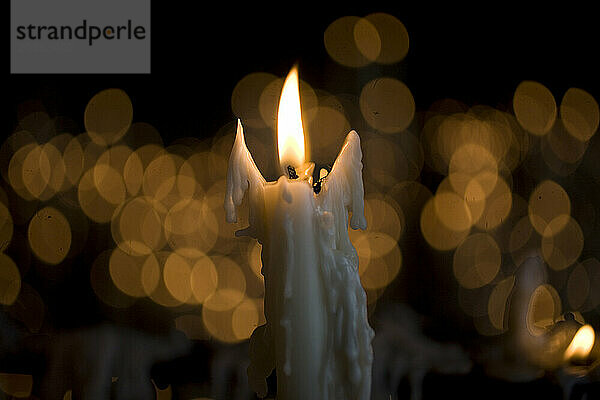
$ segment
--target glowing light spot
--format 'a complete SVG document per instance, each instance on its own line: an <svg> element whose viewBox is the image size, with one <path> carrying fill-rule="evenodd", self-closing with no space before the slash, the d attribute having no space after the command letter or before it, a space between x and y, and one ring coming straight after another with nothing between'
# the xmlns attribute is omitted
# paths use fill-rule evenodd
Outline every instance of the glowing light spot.
<svg viewBox="0 0 600 400"><path fill-rule="evenodd" d="M516 88L513 99L513 106L515 115L518 121L524 129L535 135L540 136L545 135L553 126L557 116L557 108L555 100L551 92L544 86L538 82L528 81L524 81Z"/></svg>
<svg viewBox="0 0 600 400"><path fill-rule="evenodd" d="M372 24L376 30L380 42L378 56L374 59L377 63L386 64L391 64L399 62L407 55L409 48L409 35L403 23L395 17L389 14L383 13L375 13L366 16L362 21L366 20ZM375 54L374 48L371 54ZM374 37L372 41L376 44ZM373 58L367 57L371 60Z"/></svg>
<svg viewBox="0 0 600 400"><path fill-rule="evenodd" d="M163 274L164 282L167 289L173 297L183 303L188 302L192 296L192 288L190 282L192 268L185 259L176 253L170 254L165 263Z"/></svg>
<svg viewBox="0 0 600 400"><path fill-rule="evenodd" d="M187 258L194 259L202 256L213 248L217 240L218 232L218 222L217 218L210 208L208 203L193 199L184 199L177 203L170 209L165 218L164 227L167 242L172 249L179 254Z"/></svg>
<svg viewBox="0 0 600 400"><path fill-rule="evenodd" d="M45 152L42 151L42 146L37 145L33 148L24 159L22 169L23 167L22 174L23 183L25 187L33 197L40 198L47 187L51 174L50 161Z"/></svg>
<svg viewBox="0 0 600 400"><path fill-rule="evenodd" d="M538 233L543 235L548 224L557 217L561 215L569 215L571 210L571 203L568 195L564 189L554 181L547 180L540 183L534 190L530 196L528 210L530 220L532 225ZM561 219L555 221L552 232L556 233L565 226L558 223L567 223L569 219Z"/></svg>
<svg viewBox="0 0 600 400"><path fill-rule="evenodd" d="M112 250L106 250L98 255L92 265L90 272L90 282L93 290L97 297L104 303L114 308L124 308L129 307L135 302L135 298L127 295L116 287L111 278L109 266Z"/></svg>
<svg viewBox="0 0 600 400"><path fill-rule="evenodd" d="M176 165L173 155L166 153L160 155L150 162L144 173L143 180L143 190L145 195L160 200L164 199L176 183Z"/></svg>
<svg viewBox="0 0 600 400"><path fill-rule="evenodd" d="M72 236L70 224L61 212L54 208L50 207L45 207L37 212L30 221L28 229L28 238L31 248L36 256L41 260L49 264L58 264L63 261L69 252L71 244Z"/></svg>
<svg viewBox="0 0 600 400"><path fill-rule="evenodd" d="M244 125L250 127L262 128L266 126L261 115L259 104L260 99L263 92L268 85L277 79L275 75L267 73L258 72L247 75L240 80L234 88L231 97L231 105L233 113L242 120Z"/></svg>
<svg viewBox="0 0 600 400"><path fill-rule="evenodd" d="M119 205L125 201L126 195L126 189L121 176L118 171L109 165L105 164L98 164L91 170L92 174L94 185L99 195L106 201L112 205Z"/></svg>
<svg viewBox="0 0 600 400"><path fill-rule="evenodd" d="M214 294L219 285L219 275L212 259L206 255L198 259L193 266L190 275L190 284L193 296L197 302L202 303L208 298Z"/></svg>
<svg viewBox="0 0 600 400"><path fill-rule="evenodd" d="M360 97L360 108L364 118L370 126L384 133L394 133L401 132L409 126L413 119L415 112L415 104L414 99L410 90L405 84L394 78L379 78L369 82L363 87Z"/></svg>
<svg viewBox="0 0 600 400"><path fill-rule="evenodd" d="M113 218L111 224L111 229L115 243L125 252L134 255L146 255L163 248L166 242L163 232L163 220L165 212L158 204L147 197L136 197L127 202Z"/></svg>
<svg viewBox="0 0 600 400"><path fill-rule="evenodd" d="M451 192L438 192L433 199L434 206L437 217L445 227L453 231L460 232L469 230L472 225L472 217L469 208L464 199Z"/></svg>
<svg viewBox="0 0 600 400"><path fill-rule="evenodd" d="M560 115L563 123L566 129L572 136L581 141L588 141L595 133L598 128L600 120L600 110L597 102L589 93L581 89L575 88L570 88L563 97L560 106Z"/></svg>
<svg viewBox="0 0 600 400"><path fill-rule="evenodd" d="M157 258L160 269L162 279L159 279L158 284L153 292L149 296L154 302L162 306L167 307L177 307L185 303L174 297L171 293L166 285L167 279L166 281L164 272L167 262L173 253L168 251L160 251L155 254ZM177 285L178 280L175 278L175 284Z"/></svg>
<svg viewBox="0 0 600 400"><path fill-rule="evenodd" d="M593 328L589 325L583 325L577 332L568 347L565 351L564 356L564 360L584 359L588 356L592 349L594 345L595 341L595 333Z"/></svg>
<svg viewBox="0 0 600 400"><path fill-rule="evenodd" d="M84 123L87 131L94 142L100 145L105 146L112 145L121 139L125 134L129 128L133 117L133 109L131 101L125 92L119 89L107 89L96 94L89 102L86 107L84 114Z"/></svg>
<svg viewBox="0 0 600 400"><path fill-rule="evenodd" d="M202 319L205 328L211 336L224 343L235 343L240 341L233 331L232 316L234 309L223 311L216 311L203 306L202 311Z"/></svg>
<svg viewBox="0 0 600 400"><path fill-rule="evenodd" d="M583 249L584 243L584 238L583 233L578 223L572 217L563 214L553 219L546 227L542 235L542 253L546 261L551 268L555 270L561 270L566 268L573 264L579 257Z"/></svg>
<svg viewBox="0 0 600 400"><path fill-rule="evenodd" d="M355 37L355 27L361 18L353 16L345 16L333 21L326 29L324 33L324 43L326 51L333 60L342 65L355 68L364 66L372 62L358 49ZM368 43L362 43L363 48ZM362 40L368 40L367 36ZM366 25L366 21L361 24ZM372 50L367 53L372 54ZM366 30L363 27L362 31Z"/></svg>
<svg viewBox="0 0 600 400"><path fill-rule="evenodd" d="M395 241L399 240L402 234L405 223L403 213L401 214L389 203L382 199L372 197L368 197L365 201L365 217L367 221L367 230L370 232L380 232L390 236Z"/></svg>
<svg viewBox="0 0 600 400"><path fill-rule="evenodd" d="M79 204L83 212L92 220L99 223L105 223L110 221L119 204L111 203L100 194L99 189L96 185L94 175L95 168L94 168L87 171L82 177L79 183L77 194ZM115 198L124 197L124 192L117 193ZM108 187L105 188L108 193L110 193L110 187L112 184L107 181ZM116 188L117 192L121 189L117 184ZM102 171L98 175L103 176Z"/></svg>
<svg viewBox="0 0 600 400"><path fill-rule="evenodd" d="M499 176L493 190L485 200L485 209L475 225L480 229L488 231L497 227L505 221L509 214L512 207L512 193L508 185L504 179Z"/></svg>
<svg viewBox="0 0 600 400"><path fill-rule="evenodd" d="M461 230L455 230L448 228L446 224L442 222L436 209L435 200L437 196L428 200L425 204L421 212L420 224L421 232L429 245L438 250L445 251L450 250L458 246L468 235L470 231L470 223L467 229ZM459 215L470 215L468 211L462 211Z"/></svg>
<svg viewBox="0 0 600 400"><path fill-rule="evenodd" d="M217 280L218 285L216 291L204 300L204 309L209 309L217 312L231 310L243 300L246 290L246 282L244 274L238 264L228 257L213 257L218 277Z"/></svg>
<svg viewBox="0 0 600 400"><path fill-rule="evenodd" d="M26 187L24 176L28 174L24 170L25 161L30 153L38 146L34 143L30 143L18 149L12 156L9 163L7 177L8 175L8 181L13 189L18 195L26 200L31 200L36 199Z"/></svg>
<svg viewBox="0 0 600 400"><path fill-rule="evenodd" d="M232 331L237 340L245 340L249 338L254 330L258 325L259 321L259 314L255 300L247 298L238 305L233 312L232 317Z"/></svg>
<svg viewBox="0 0 600 400"><path fill-rule="evenodd" d="M155 144L149 144L141 147L131 154L128 158L123 168L123 177L128 193L133 196L137 195L142 187L144 180L144 173L145 169L152 161L165 151L162 147Z"/></svg>
<svg viewBox="0 0 600 400"><path fill-rule="evenodd" d="M353 33L354 42L360 53L370 61L374 61L379 57L381 49L381 40L377 28L368 20L364 18L361 18L354 24Z"/></svg>
<svg viewBox="0 0 600 400"><path fill-rule="evenodd" d="M65 167L65 177L71 186L77 185L83 172L84 164L84 155L81 143L78 137L74 137L69 142L64 149L62 157Z"/></svg>
<svg viewBox="0 0 600 400"><path fill-rule="evenodd" d="M117 288L127 295L134 297L143 297L152 293L158 284L158 280L160 276L160 271L156 257L152 254L145 256L137 256L126 253L121 248L115 248L112 252L109 262L109 271L113 282Z"/></svg>
<svg viewBox="0 0 600 400"><path fill-rule="evenodd" d="M319 106L316 111L314 117L308 126L308 131L311 137L319 138L319 145L311 151L311 159L313 162L327 164L334 160L343 144L346 136L351 128L350 124L343 112L334 108L325 106Z"/></svg>
<svg viewBox="0 0 600 400"><path fill-rule="evenodd" d="M402 254L396 242L388 236L384 234L376 234L374 233L370 235L369 244L371 252L371 257L366 267L360 276L362 286L366 289L372 290L384 288L394 280L400 271L402 263ZM387 236L387 240L381 240Z"/></svg>
<svg viewBox="0 0 600 400"><path fill-rule="evenodd" d="M453 266L454 276L461 285L468 289L478 288L489 283L495 278L499 271L501 263L501 254L500 249L491 235L484 233L476 233L466 238L459 246L454 253Z"/></svg>

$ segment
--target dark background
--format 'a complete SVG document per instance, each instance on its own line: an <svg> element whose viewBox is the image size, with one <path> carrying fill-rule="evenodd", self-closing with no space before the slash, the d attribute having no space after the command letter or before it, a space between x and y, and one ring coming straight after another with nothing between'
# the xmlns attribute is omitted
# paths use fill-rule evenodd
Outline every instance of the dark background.
<svg viewBox="0 0 600 400"><path fill-rule="evenodd" d="M240 7L228 2L207 5L203 2L164 1L152 3L152 73L147 75L10 75L8 58L3 69L3 94L6 100L2 138L8 136L17 124L17 106L30 98L41 100L51 116L64 115L74 119L83 131L83 112L89 99L100 90L113 87L124 89L133 101L134 121L147 121L158 129L166 143L181 137L211 138L221 126L235 118L231 110L230 97L235 84L248 73L262 71L284 76L295 62L299 63L301 77L313 86L335 93L352 91L358 93L363 85L375 76L391 76L401 79L412 91L418 110L425 110L437 99L452 98L470 105L483 104L509 109L514 89L522 80L535 80L547 86L558 100L569 87L583 88L598 100L600 93L598 70L598 16L588 8L564 2L532 8L493 2L478 7L425 5L418 7L400 3L355 7L283 2L275 5L250 4ZM363 16L373 12L384 12L394 15L404 23L409 33L410 47L407 57L401 63L385 66L373 64L359 69L342 67L329 58L323 44L323 31L337 18L348 15ZM425 398L438 398L442 395L480 398L483 389L487 398L529 398L533 395L545 398L561 398L560 390L552 379L523 384L511 384L487 378L477 370L466 378L435 376L425 379ZM71 303L72 296L61 298L61 289L47 292L51 317L57 326L80 326L102 320L103 314L94 302L93 295L81 289L81 302ZM452 319L442 311L444 298L422 285L407 286L412 292L395 297L413 300L413 305L421 312L441 319L433 331L440 339L469 339L471 332L460 324L453 326ZM207 373L206 361L211 351L201 346L196 349L196 359L189 358L159 369L157 374L170 378L194 365L197 372L180 375L179 380L197 379ZM138 325L159 324L161 310L141 308L125 313L123 320ZM91 238L101 246L107 232L101 231ZM83 255L77 261L82 263L91 262L96 254ZM437 181L425 172L424 183ZM8 55L8 33L5 40Z"/></svg>

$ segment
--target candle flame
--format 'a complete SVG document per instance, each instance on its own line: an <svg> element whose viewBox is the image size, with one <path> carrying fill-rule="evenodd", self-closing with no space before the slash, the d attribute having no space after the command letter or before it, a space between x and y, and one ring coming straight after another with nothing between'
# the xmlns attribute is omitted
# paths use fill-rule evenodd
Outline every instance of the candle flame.
<svg viewBox="0 0 600 400"><path fill-rule="evenodd" d="M589 325L584 325L578 330L565 352L564 357L565 361L575 358L582 359L587 357L591 351L595 341L595 333L593 328Z"/></svg>
<svg viewBox="0 0 600 400"><path fill-rule="evenodd" d="M277 120L278 151L280 164L284 172L288 166L298 167L303 165L305 161L305 148L303 127L301 113L298 73L297 67L295 65L288 75L284 83L279 102Z"/></svg>

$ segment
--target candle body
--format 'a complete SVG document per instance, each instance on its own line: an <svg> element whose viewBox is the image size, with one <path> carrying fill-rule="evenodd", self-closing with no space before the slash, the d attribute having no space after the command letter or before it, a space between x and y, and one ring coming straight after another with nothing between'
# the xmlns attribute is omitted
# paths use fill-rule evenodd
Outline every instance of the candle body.
<svg viewBox="0 0 600 400"><path fill-rule="evenodd" d="M277 376L277 399L282 400L302 400L309 399L332 400L368 400L370 395L373 332L368 323L366 311L366 297L358 276L358 256L348 237L349 210L353 213L349 224L353 229L365 228L360 139L354 130L349 134L330 174L323 183L321 193L315 196L308 182L281 177L276 183L266 183L253 161L245 145L241 125L238 131L229 163L227 195L225 201L228 222L236 219L235 206L240 204L247 189L249 198L249 227L239 233L255 237L262 245L262 271L265 278L265 315L267 323L256 328L250 340L250 353L251 363L248 369L249 383L261 398L267 394L266 379L275 368Z"/></svg>
<svg viewBox="0 0 600 400"><path fill-rule="evenodd" d="M312 187L303 181L290 181L283 176L274 184L266 184L264 193L266 221L265 232L267 239L263 243L263 274L265 278L265 317L270 323L271 335L275 343L275 364L277 372L277 387L278 399L292 399L321 398L320 385L306 384L319 382L322 371L327 326L323 282L320 275L319 251L314 218L315 210Z"/></svg>

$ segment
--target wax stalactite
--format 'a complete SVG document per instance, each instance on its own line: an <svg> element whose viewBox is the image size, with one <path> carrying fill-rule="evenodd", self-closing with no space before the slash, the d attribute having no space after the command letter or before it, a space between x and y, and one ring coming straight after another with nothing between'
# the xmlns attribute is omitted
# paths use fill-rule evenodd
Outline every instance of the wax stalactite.
<svg viewBox="0 0 600 400"><path fill-rule="evenodd" d="M236 221L236 211L247 190L250 208L249 226L235 234L252 236L262 244L262 272L264 276L266 324L255 329L250 340L250 365L248 369L249 382L259 396L264 397L268 393L266 379L275 369L277 377L277 399L338 399L365 400L370 398L372 354L371 342L374 334L367 321L366 296L358 275L358 256L348 236L348 223L354 229L366 229L360 138L354 130L349 133L329 175L322 174L317 182L321 190L315 190L312 181L313 163L303 163L303 150L294 164L298 178L291 179L285 174L275 182L266 182L257 168L245 144L242 124L238 122L236 137L230 157L225 205L228 222Z"/></svg>

